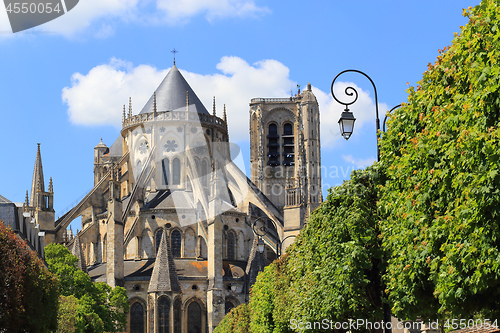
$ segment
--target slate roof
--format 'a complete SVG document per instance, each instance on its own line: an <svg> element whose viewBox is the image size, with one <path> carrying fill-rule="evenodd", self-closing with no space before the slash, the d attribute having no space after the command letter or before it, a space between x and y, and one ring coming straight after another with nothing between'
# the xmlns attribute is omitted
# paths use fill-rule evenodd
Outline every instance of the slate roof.
<svg viewBox="0 0 500 333"><path fill-rule="evenodd" d="M0 203L12 203L11 201L1 195L0 196Z"/></svg>
<svg viewBox="0 0 500 333"><path fill-rule="evenodd" d="M189 104L189 111L194 112L208 114L209 113L190 86L175 65L174 65L160 84L156 90L156 112L169 111L186 111L186 92L188 92ZM154 94L153 94L145 105L140 113L148 113L153 112Z"/></svg>

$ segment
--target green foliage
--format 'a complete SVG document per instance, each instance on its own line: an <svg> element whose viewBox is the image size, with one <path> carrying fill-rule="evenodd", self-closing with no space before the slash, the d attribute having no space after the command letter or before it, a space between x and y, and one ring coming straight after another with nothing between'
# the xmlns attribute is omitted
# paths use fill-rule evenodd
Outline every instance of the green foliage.
<svg viewBox="0 0 500 333"><path fill-rule="evenodd" d="M58 321L57 333L70 333L77 332L76 320L77 316L78 300L73 296L65 296L61 295L59 298Z"/></svg>
<svg viewBox="0 0 500 333"><path fill-rule="evenodd" d="M45 254L49 269L52 272L60 279L60 292L62 296L73 297L76 302L76 307L72 307L71 311L67 311L63 317L65 323L71 320L67 317L72 314L75 316L74 320L77 332L119 332L125 329L127 315L129 308L128 297L125 289L118 286L113 289L105 283L101 282L97 283L93 283L87 274L76 268L75 264L78 259L70 253L68 249L63 245L59 244L50 244L45 249ZM63 301L70 302L68 298Z"/></svg>
<svg viewBox="0 0 500 333"><path fill-rule="evenodd" d="M500 162L500 67L498 62L500 58L500 8L495 0L483 0L480 5L463 13L469 17L469 22L455 38L451 47L442 50L435 63L430 64L416 90L412 86L408 91L408 102L393 114L388 124L389 131L382 138L381 161L389 179L383 189L380 206L385 218L382 224L383 244L389 255L388 270L385 279L395 315L406 318L414 318L418 315L430 318L441 317L468 318L479 313L489 318L498 318L500 314Z"/></svg>
<svg viewBox="0 0 500 333"><path fill-rule="evenodd" d="M57 307L58 303L57 278L47 270L42 261L14 232L0 221L0 331L13 332L54 332L57 326Z"/></svg>
<svg viewBox="0 0 500 333"><path fill-rule="evenodd" d="M250 310L248 304L244 303L233 309L228 313L215 329L214 333L245 333L250 332Z"/></svg>
<svg viewBox="0 0 500 333"><path fill-rule="evenodd" d="M330 189L326 201L312 214L307 226L301 233L294 244L289 250L289 260L288 264L291 277L291 286L289 291L292 313L290 317L303 322L320 322L325 318L334 322L347 322L351 319L365 319L373 322L383 320L381 293L383 289L380 282L380 271L383 270L382 261L383 254L379 242L379 220L377 210L377 185L380 179L375 165L363 171L354 171L350 179L340 186Z"/></svg>
<svg viewBox="0 0 500 333"><path fill-rule="evenodd" d="M250 305L252 318L251 323L251 331L255 333L282 332L291 332L289 329L289 309L290 301L288 293L288 289L290 285L290 280L287 268L287 254L278 259L268 266L259 274L255 283L251 290Z"/></svg>

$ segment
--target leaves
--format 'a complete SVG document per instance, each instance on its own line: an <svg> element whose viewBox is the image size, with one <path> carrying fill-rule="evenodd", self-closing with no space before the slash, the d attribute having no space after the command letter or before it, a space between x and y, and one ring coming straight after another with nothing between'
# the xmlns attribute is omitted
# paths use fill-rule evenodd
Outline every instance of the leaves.
<svg viewBox="0 0 500 333"><path fill-rule="evenodd" d="M424 74L419 91L409 91L408 102L391 117L391 125L381 141L381 164L387 171L388 180L382 190L380 204L385 209L382 222L383 246L389 255L388 272L385 276L394 313L403 318L425 317L434 319L438 317L467 318L481 313L487 316L498 317L500 308L498 283L500 276L497 263L500 258L499 227L500 196L499 171L500 67L497 60L500 56L500 33L496 25L500 18L500 10L496 1L484 0L480 5L465 11L470 20L450 46ZM407 137L416 138L418 144L407 141Z"/></svg>
<svg viewBox="0 0 500 333"><path fill-rule="evenodd" d="M0 220L0 331L15 332L53 332L57 326L57 301L58 297L56 277L47 270L42 262L32 250L28 248L28 245Z"/></svg>

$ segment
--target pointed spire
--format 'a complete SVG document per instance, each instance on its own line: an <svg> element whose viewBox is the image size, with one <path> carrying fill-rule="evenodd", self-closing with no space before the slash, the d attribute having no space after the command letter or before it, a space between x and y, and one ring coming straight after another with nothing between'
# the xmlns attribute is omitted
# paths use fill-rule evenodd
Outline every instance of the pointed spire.
<svg viewBox="0 0 500 333"><path fill-rule="evenodd" d="M153 113L156 113L157 112L156 97L156 91L154 92L153 107Z"/></svg>
<svg viewBox="0 0 500 333"><path fill-rule="evenodd" d="M49 184L48 192L51 193L53 193L53 184L52 177L50 177Z"/></svg>
<svg viewBox="0 0 500 333"><path fill-rule="evenodd" d="M25 202L25 206L28 207L29 205L29 201L28 190L26 190Z"/></svg>
<svg viewBox="0 0 500 333"><path fill-rule="evenodd" d="M223 114L223 119L226 124L227 127L227 119L226 110L226 106L224 103Z"/></svg>
<svg viewBox="0 0 500 333"><path fill-rule="evenodd" d="M78 262L75 263L75 266L79 269L87 273L87 269L84 256L83 254L83 250L80 243L80 238L78 234L77 234L74 241L73 245L72 254L78 258Z"/></svg>
<svg viewBox="0 0 500 333"><path fill-rule="evenodd" d="M170 246L170 242L166 238L166 232L163 231L154 266L148 290L148 293L155 292L181 292L180 286Z"/></svg>
<svg viewBox="0 0 500 333"><path fill-rule="evenodd" d="M132 115L132 101L130 96L129 99L129 119Z"/></svg>
<svg viewBox="0 0 500 333"><path fill-rule="evenodd" d="M213 98L213 116L216 116L216 108L215 95Z"/></svg>
<svg viewBox="0 0 500 333"><path fill-rule="evenodd" d="M126 118L126 107L124 103L123 108L122 123L124 123Z"/></svg>
<svg viewBox="0 0 500 333"><path fill-rule="evenodd" d="M43 192L45 190L42 164L40 148L40 143L38 143L37 153L34 170L33 177L32 185L31 194L30 206L34 207L38 207L39 202L37 194L38 191Z"/></svg>

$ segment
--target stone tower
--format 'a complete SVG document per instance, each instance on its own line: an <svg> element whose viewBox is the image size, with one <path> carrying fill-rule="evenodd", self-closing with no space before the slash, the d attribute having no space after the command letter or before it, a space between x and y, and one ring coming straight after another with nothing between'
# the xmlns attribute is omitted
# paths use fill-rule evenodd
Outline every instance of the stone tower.
<svg viewBox="0 0 500 333"><path fill-rule="evenodd" d="M55 218L55 212L53 208L53 198L54 194L52 178L50 178L48 189L48 191L45 191L44 179L41 155L40 146L40 142L38 145L36 159L34 169L31 191L31 195L30 200L26 195L26 201L24 205L24 209L27 214L28 212L39 231L45 235L43 247L55 240L54 226Z"/></svg>
<svg viewBox="0 0 500 333"><path fill-rule="evenodd" d="M320 128L319 106L309 83L307 89L301 93L300 89L294 97L284 98L255 98L250 101L250 124L251 180L273 203L282 213L284 218L284 237L297 234L303 226L309 215L322 202L321 179Z"/></svg>

